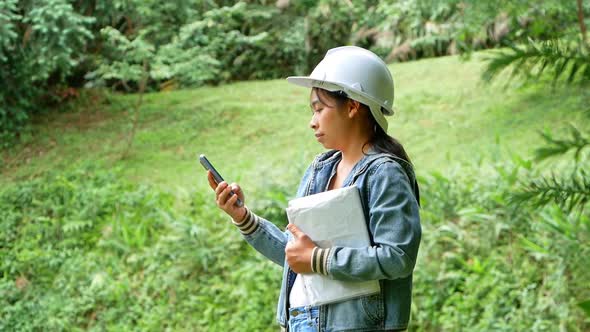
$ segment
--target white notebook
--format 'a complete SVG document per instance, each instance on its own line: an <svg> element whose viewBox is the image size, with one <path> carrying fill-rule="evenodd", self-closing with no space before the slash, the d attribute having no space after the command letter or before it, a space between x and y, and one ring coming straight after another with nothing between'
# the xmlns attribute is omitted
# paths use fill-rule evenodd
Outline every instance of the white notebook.
<svg viewBox="0 0 590 332"><path fill-rule="evenodd" d="M324 248L339 246L356 248L367 247L371 245L358 189L355 185L299 198L290 201L286 210L289 221L297 226L305 233L320 247ZM379 281L375 280L359 282L334 280L319 274L300 274L305 286L306 294L312 305L319 305L343 301L354 298L380 292Z"/></svg>

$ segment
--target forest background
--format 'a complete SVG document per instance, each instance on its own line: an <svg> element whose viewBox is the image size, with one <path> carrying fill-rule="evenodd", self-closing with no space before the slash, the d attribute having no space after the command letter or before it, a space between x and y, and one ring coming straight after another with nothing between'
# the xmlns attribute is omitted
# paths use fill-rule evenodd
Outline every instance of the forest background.
<svg viewBox="0 0 590 332"><path fill-rule="evenodd" d="M590 112L590 61L587 32L589 1L317 1L133 1L3 0L0 4L0 230L0 330L167 330L246 331L275 330L274 311L280 283L280 268L270 264L246 245L215 205L195 156L205 152L227 178L242 183L252 209L283 228L286 223L285 208L305 167L321 150L308 135L307 91L287 86L285 76L307 74L331 47L355 44L372 50L389 63L396 82L396 112L389 132L401 140L415 163L423 194L422 220L424 232L415 278L411 331L586 331L590 329L590 234L588 157Z"/></svg>

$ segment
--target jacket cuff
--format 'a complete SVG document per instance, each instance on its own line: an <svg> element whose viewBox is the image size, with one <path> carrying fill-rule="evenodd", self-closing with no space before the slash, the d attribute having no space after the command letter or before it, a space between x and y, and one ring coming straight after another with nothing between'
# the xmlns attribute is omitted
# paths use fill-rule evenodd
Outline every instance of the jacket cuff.
<svg viewBox="0 0 590 332"><path fill-rule="evenodd" d="M249 235L255 232L259 226L259 217L253 213L246 207L246 215L242 221L238 222L232 219L232 223L237 226L240 232L244 235Z"/></svg>
<svg viewBox="0 0 590 332"><path fill-rule="evenodd" d="M317 273L324 275L328 275L327 265L329 256L331 252L332 248L323 248L315 247L312 252L311 266L312 272Z"/></svg>

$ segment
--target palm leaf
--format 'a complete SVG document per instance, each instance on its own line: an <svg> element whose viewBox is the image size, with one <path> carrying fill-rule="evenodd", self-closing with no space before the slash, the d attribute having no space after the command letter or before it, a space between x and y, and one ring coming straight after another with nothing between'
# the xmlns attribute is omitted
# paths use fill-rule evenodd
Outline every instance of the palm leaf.
<svg viewBox="0 0 590 332"><path fill-rule="evenodd" d="M487 66L482 74L482 79L488 83L498 78L503 71L511 70L507 83L515 78L519 78L525 81L533 79L537 79L546 74L550 75L554 85L563 77L567 77L564 82L567 84L581 83L590 81L590 55L586 49L573 42L558 40L553 40L538 42L529 39L529 44L522 46L512 45L507 49L494 52L491 56L486 58L487 62Z"/></svg>
<svg viewBox="0 0 590 332"><path fill-rule="evenodd" d="M539 207L547 205L551 203L555 203L570 213L576 209L583 210L590 199L590 178L588 173L582 169L578 174L573 174L569 177L558 176L554 173L550 176L540 178L531 180L527 183L522 183L522 189L512 194L510 198L511 203L517 206L526 203L532 204L534 206Z"/></svg>
<svg viewBox="0 0 590 332"><path fill-rule="evenodd" d="M576 161L580 160L581 154L586 147L590 147L590 138L586 137L574 126L570 124L569 129L570 137L563 139L556 138L549 132L541 132L540 134L547 145L535 150L535 157L537 161L540 161L552 157L564 154L571 150L575 150L575 159Z"/></svg>

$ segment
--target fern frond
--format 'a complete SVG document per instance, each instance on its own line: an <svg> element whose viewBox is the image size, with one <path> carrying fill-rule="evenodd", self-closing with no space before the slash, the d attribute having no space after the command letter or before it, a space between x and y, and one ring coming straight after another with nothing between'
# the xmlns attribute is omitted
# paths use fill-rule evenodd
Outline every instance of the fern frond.
<svg viewBox="0 0 590 332"><path fill-rule="evenodd" d="M583 169L569 177L558 176L554 173L548 177L542 177L523 184L522 190L511 195L510 200L513 204L519 205L523 203L529 203L536 207L541 207L551 203L555 203L570 213L577 208L583 210L585 206L590 200L590 173Z"/></svg>
<svg viewBox="0 0 590 332"><path fill-rule="evenodd" d="M491 57L485 58L488 62L486 67L482 75L482 79L488 83L495 79L505 70L512 69L508 81L516 77L525 80L537 79L545 73L550 73L554 85L560 78L567 84L580 83L590 81L590 55L587 50L576 43L559 40L553 40L537 42L530 39L529 44L522 46L513 45L507 50L496 51Z"/></svg>
<svg viewBox="0 0 590 332"><path fill-rule="evenodd" d="M575 150L575 160L579 161L582 152L586 147L590 147L590 138L586 137L574 126L570 123L569 130L570 137L563 139L554 138L550 132L541 132L540 134L547 145L535 150L535 158L539 161L555 156L562 155L571 150Z"/></svg>

